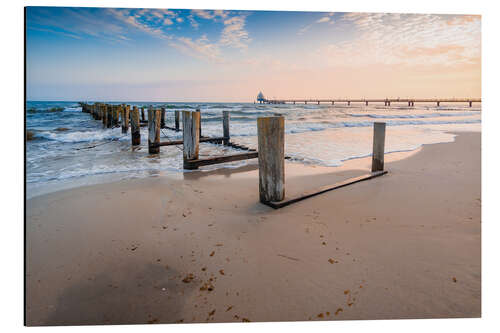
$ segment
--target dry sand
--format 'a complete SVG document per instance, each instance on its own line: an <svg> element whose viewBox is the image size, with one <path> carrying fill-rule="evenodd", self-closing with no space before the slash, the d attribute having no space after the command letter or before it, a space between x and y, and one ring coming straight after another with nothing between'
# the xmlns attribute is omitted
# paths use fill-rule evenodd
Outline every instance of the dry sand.
<svg viewBox="0 0 500 333"><path fill-rule="evenodd" d="M233 170L187 173L179 177L157 177L90 186L39 196L27 201L26 211L27 277L27 325L115 324L138 323L328 320L409 318L477 317L481 314L481 200L480 133L461 133L454 143L429 145L403 160L386 163L388 175L323 194L279 210L274 210L258 203L258 180L255 165ZM342 168L313 168L287 163L286 191L290 195L365 173L370 159L348 161Z"/></svg>

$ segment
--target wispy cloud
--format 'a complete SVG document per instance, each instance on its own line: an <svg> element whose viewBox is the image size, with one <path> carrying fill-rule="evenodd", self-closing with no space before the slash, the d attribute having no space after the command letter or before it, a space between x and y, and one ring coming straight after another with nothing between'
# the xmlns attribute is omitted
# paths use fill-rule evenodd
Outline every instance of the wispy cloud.
<svg viewBox="0 0 500 333"><path fill-rule="evenodd" d="M348 13L343 16L342 21L353 24L355 29L355 38L326 46L319 49L318 53L331 64L341 65L392 64L442 64L449 66L461 63L476 63L480 57L480 37L481 23L479 17L469 17L442 15L363 13Z"/></svg>
<svg viewBox="0 0 500 333"><path fill-rule="evenodd" d="M245 29L245 16L234 16L224 21L225 26L222 32L220 40L220 44L226 46L242 49L246 49L248 46L248 44L251 40L248 33Z"/></svg>
<svg viewBox="0 0 500 333"><path fill-rule="evenodd" d="M204 34L201 38L194 40L190 38L184 37L180 37L173 41L169 44L185 53L200 59L207 59L214 62L222 62L223 60L221 56L219 47L216 43L211 43Z"/></svg>

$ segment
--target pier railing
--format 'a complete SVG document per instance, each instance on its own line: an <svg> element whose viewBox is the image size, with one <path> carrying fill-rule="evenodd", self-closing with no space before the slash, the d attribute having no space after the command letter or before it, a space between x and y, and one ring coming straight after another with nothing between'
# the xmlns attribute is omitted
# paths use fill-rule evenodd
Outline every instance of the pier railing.
<svg viewBox="0 0 500 333"><path fill-rule="evenodd" d="M364 103L366 106L370 103L384 103L385 106L389 106L393 103L408 103L408 106L414 106L415 103L436 103L437 107L442 103L468 103L469 107L472 107L472 103L481 103L481 98L391 98L373 99L351 98L337 98L333 99L267 99L260 101L260 103L271 104L288 104L305 103L303 104L314 103L318 104L325 103L330 103L333 105L336 103L347 103L348 106L352 103Z"/></svg>

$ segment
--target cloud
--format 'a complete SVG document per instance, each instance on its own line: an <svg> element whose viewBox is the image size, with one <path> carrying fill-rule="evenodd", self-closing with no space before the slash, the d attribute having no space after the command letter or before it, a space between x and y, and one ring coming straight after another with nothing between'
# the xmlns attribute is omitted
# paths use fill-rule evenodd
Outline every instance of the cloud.
<svg viewBox="0 0 500 333"><path fill-rule="evenodd" d="M201 38L194 40L190 38L184 37L179 37L174 41L171 42L170 45L176 48L189 55L202 59L207 59L214 62L222 62L223 60L221 56L219 46L214 43L210 43L205 34Z"/></svg>
<svg viewBox="0 0 500 333"><path fill-rule="evenodd" d="M480 19L460 16L420 14L353 13L345 13L341 20L345 24L350 24L353 28L354 38L321 47L318 51L318 57L327 57L329 65L336 65L397 64L413 65L420 64L439 64L450 66L466 63L475 63L480 59L481 41L481 30Z"/></svg>
<svg viewBox="0 0 500 333"><path fill-rule="evenodd" d="M325 23L330 21L330 17L326 16L324 17L323 17L317 20L316 23Z"/></svg>
<svg viewBox="0 0 500 333"><path fill-rule="evenodd" d="M228 46L236 48L245 49L248 47L248 43L252 40L249 37L248 33L245 29L245 16L234 16L224 21L225 26L222 32L220 40L220 45Z"/></svg>
<svg viewBox="0 0 500 333"><path fill-rule="evenodd" d="M190 12L196 16L197 16L202 18L212 20L210 19L215 19L220 18L224 19L229 16L227 15L230 14L226 11L220 10L212 10L214 11L207 10L203 10L195 9Z"/></svg>

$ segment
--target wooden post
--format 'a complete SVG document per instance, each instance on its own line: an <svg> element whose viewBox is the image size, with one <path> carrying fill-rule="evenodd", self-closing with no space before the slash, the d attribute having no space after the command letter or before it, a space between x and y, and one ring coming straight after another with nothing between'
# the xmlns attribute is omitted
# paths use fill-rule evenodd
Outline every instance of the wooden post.
<svg viewBox="0 0 500 333"><path fill-rule="evenodd" d="M181 129L179 128L180 116L180 111L176 110L175 113L175 129L177 130Z"/></svg>
<svg viewBox="0 0 500 333"><path fill-rule="evenodd" d="M113 107L113 127L118 126L119 121L119 117L121 106L120 106L117 105Z"/></svg>
<svg viewBox="0 0 500 333"><path fill-rule="evenodd" d="M96 120L102 120L102 110L101 105L99 102L96 106L96 113L97 115Z"/></svg>
<svg viewBox="0 0 500 333"><path fill-rule="evenodd" d="M258 148L259 170L259 194L261 202L280 201L284 199L285 192L284 161L284 117L260 117L257 119L258 135Z"/></svg>
<svg viewBox="0 0 500 333"><path fill-rule="evenodd" d="M102 106L101 104L102 116L103 127L106 127L107 125L107 107L104 103Z"/></svg>
<svg viewBox="0 0 500 333"><path fill-rule="evenodd" d="M160 110L155 110L151 105L148 109L148 150L150 154L156 154L160 152L160 145L159 147L160 139L160 129L161 117Z"/></svg>
<svg viewBox="0 0 500 333"><path fill-rule="evenodd" d="M229 146L230 136L230 129L229 122L230 120L229 111L223 111L223 136L225 139L223 140L223 144L227 146L228 144Z"/></svg>
<svg viewBox="0 0 500 333"><path fill-rule="evenodd" d="M161 128L165 128L165 109L163 106L161 109Z"/></svg>
<svg viewBox="0 0 500 333"><path fill-rule="evenodd" d="M373 143L372 166L372 172L379 171L383 171L384 167L385 138L385 133L386 123L382 122L374 122Z"/></svg>
<svg viewBox="0 0 500 333"><path fill-rule="evenodd" d="M144 107L141 107L141 120L144 121L145 121L145 116Z"/></svg>
<svg viewBox="0 0 500 333"><path fill-rule="evenodd" d="M132 111L131 114L131 134L132 146L140 145L141 138L140 135L140 126L139 111L137 107L138 106L134 106Z"/></svg>
<svg viewBox="0 0 500 333"><path fill-rule="evenodd" d="M196 110L197 114L198 112L200 116L199 115L200 120L199 129L199 136L201 139L202 135L201 120L201 111L198 107Z"/></svg>
<svg viewBox="0 0 500 333"><path fill-rule="evenodd" d="M107 107L107 113L106 126L107 128L111 128L112 126L112 107L113 106L109 105Z"/></svg>
<svg viewBox="0 0 500 333"><path fill-rule="evenodd" d="M197 169L197 167L192 167L188 166L186 162L187 160L198 159L199 153L199 142L200 112L183 111L183 115L182 119L183 123L183 153L184 169Z"/></svg>
<svg viewBox="0 0 500 333"><path fill-rule="evenodd" d="M130 106L128 105L124 106L126 107L122 107L121 119L122 133L126 133L128 132L129 122L129 118Z"/></svg>

